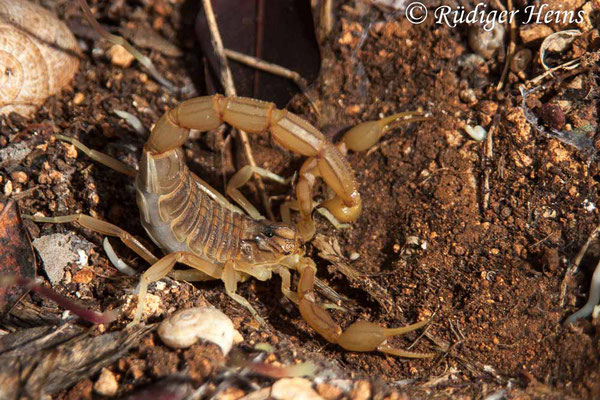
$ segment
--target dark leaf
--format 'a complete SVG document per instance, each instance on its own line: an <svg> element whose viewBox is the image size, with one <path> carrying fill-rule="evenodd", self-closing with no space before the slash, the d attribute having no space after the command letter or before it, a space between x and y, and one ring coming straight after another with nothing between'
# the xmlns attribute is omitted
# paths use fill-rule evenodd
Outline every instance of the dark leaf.
<svg viewBox="0 0 600 400"><path fill-rule="evenodd" d="M22 223L16 202L10 200L8 203L0 204L0 276L6 276L10 275L28 278L33 278L35 274L35 260L33 250L25 229ZM27 289L21 286L9 286L11 287L0 286L0 316L6 314L26 291Z"/></svg>

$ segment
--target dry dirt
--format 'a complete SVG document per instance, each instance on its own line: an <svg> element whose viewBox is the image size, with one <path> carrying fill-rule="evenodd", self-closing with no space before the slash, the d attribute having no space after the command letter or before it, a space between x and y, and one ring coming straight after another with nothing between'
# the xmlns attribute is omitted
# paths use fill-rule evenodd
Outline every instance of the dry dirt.
<svg viewBox="0 0 600 400"><path fill-rule="evenodd" d="M303 322L296 308L280 295L278 278L265 282L248 281L238 289L268 321L268 328L258 327L249 314L226 296L221 282L188 285L168 281L165 289L150 290L162 300L157 321L175 310L208 301L229 315L245 338L244 351L263 341L274 345L274 358L284 363L310 359L346 378L370 380L373 392L382 397L396 391L411 398L483 398L502 389L508 398L600 398L600 347L597 320L585 319L566 329L561 322L585 302L596 255L587 256L574 280L568 282L565 307L560 305L561 283L574 257L598 223L598 185L599 174L593 146L586 153L534 129L524 116L518 85L542 73L538 62L526 69L524 79L510 72L504 90L495 91L504 65L502 56L475 67L464 60L471 51L465 26L453 29L430 22L412 26L402 15L374 7L362 17L352 1L335 7L336 22L332 39L323 45L321 55L328 58L309 92L322 114L317 116L304 95L297 95L287 107L317 125L333 139L350 126L397 112L418 109L428 112L433 119L392 130L371 151L349 155L364 203L363 216L348 229L338 231L318 216L318 232L339 242L343 255L359 254L350 265L381 288L379 300L320 257L311 243L307 251L316 258L322 280L357 303L348 306L353 313L331 312L343 326L359 317L387 325L401 325L432 317L426 336L419 338L415 351L440 351L434 359L413 361L379 354L349 353L325 342ZM137 63L126 69L112 65L105 55L109 45L83 36L82 68L69 88L47 102L32 121L13 115L0 124L1 146L22 141L36 150L12 170L0 169L3 188L16 170L28 175L24 184L13 179L13 193L31 191L19 201L22 213L54 215L82 212L103 218L134 234L158 254L137 219L133 181L92 161L52 138L55 132L77 137L87 145L134 165L146 139L111 111L117 109L131 112L149 128L167 108L175 106L183 97L172 95L155 83ZM98 20L109 27L146 22L186 52L182 58L168 57L155 50L145 50L166 77L181 86L200 80L203 73L189 18L199 7L177 1L117 1L111 6L94 6ZM218 373L223 359L213 347L199 344L186 351L170 351L152 332L131 353L108 367L119 377L119 395L146 384L185 369L196 385ZM70 225L26 224L33 237L54 232L75 232L96 244L88 263L95 276L91 282L75 283L78 266L71 266L64 282L54 288L100 310L118 307L137 281L122 278L107 260L101 245L101 236ZM572 129L586 129L593 142L598 110L597 66L593 57L597 48L597 31L591 30L562 56L564 62L578 55L586 57L587 64L558 83L581 79L583 88L565 91L555 81L527 102L533 109L557 96L567 96L573 107L565 115ZM185 145L193 169L222 192L224 174L230 175L234 167L210 134ZM303 162L259 135L251 138L257 163L282 175L291 175ZM56 395L58 399L91 398L97 374ZM481 125L494 136L492 157L486 156L487 144L474 141L463 131L466 125ZM84 25L76 3L57 1L53 10ZM147 266L117 245L118 252L140 270ZM404 349L419 336L420 331L392 342ZM291 194L290 188L268 185L270 194ZM123 317L106 329L121 330L129 320ZM48 301L33 295L33 303L51 305ZM489 175L489 202L484 181ZM73 104L77 95L84 95L82 103ZM248 190L251 199L258 204L256 193ZM270 381L256 378L263 387ZM242 393L251 390L240 382Z"/></svg>

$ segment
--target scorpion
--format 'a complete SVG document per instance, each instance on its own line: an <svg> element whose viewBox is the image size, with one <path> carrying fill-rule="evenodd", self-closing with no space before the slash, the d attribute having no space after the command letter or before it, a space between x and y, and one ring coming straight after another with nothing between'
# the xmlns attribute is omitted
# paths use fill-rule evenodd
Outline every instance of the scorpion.
<svg viewBox="0 0 600 400"><path fill-rule="evenodd" d="M317 178L321 177L336 195L320 204L331 214L329 219L343 223L355 221L362 211L362 205L353 171L345 157L346 150L361 151L373 146L395 123L417 120L413 113L405 112L375 121L364 122L349 130L337 145L328 140L321 132L307 121L289 111L277 109L273 103L242 97L226 97L217 94L184 101L164 114L155 125L144 147L138 169L133 168L105 154L90 149L74 138L56 135L58 139L68 141L92 159L120 172L135 177L136 196L142 224L151 239L166 254L159 260L133 236L113 224L81 213L55 217L23 216L36 222L47 223L74 223L101 234L117 237L129 248L151 265L140 277L137 308L131 324L140 324L148 285L165 277L190 281L220 280L224 282L226 294L248 310L262 324L266 323L246 298L236 293L238 283L250 277L265 281L275 273L281 277L281 292L298 307L302 318L324 339L349 351L367 352L378 351L396 356L416 358L433 357L432 353L418 353L393 347L387 344L388 338L418 329L430 321L424 320L404 327L388 328L363 320L353 323L344 332L317 300L314 289L317 269L314 261L305 255L304 243L314 235L312 191ZM298 208L301 219L295 227L289 222L275 222L264 219L238 189L255 174L280 181L281 177L265 169L248 165L236 172L228 182L226 192L247 214L189 170L181 147L186 141L191 129L206 131L218 128L223 122L250 133L269 132L276 143L293 152L308 157L301 167L296 188L296 200L284 206ZM300 275L296 291L291 290L291 270ZM173 270L176 263L184 264L189 269Z"/></svg>

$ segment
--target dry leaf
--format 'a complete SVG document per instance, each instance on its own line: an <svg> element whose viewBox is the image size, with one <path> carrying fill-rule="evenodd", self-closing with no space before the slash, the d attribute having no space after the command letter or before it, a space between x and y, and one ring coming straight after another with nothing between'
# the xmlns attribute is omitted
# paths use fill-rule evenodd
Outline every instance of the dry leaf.
<svg viewBox="0 0 600 400"><path fill-rule="evenodd" d="M6 276L11 275L28 278L33 278L35 274L35 260L33 250L25 229L20 218L17 204L13 201L9 201L8 203L0 204L0 276ZM0 286L0 315L7 313L25 292L27 289L21 286L16 286L4 287Z"/></svg>

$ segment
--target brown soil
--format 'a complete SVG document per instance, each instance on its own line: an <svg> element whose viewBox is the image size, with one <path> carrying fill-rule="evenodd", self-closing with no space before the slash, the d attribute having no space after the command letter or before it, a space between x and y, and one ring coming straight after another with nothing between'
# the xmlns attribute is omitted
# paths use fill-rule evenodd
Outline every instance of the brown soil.
<svg viewBox="0 0 600 400"><path fill-rule="evenodd" d="M342 294L354 300L353 315L333 311L334 318L344 325L359 317L387 325L402 325L432 317L426 336L419 339L415 351L446 349L433 359L413 361L384 355L345 352L316 335L279 292L279 280L242 283L239 290L269 322L267 329L258 326L247 313L225 295L221 282L190 285L167 282L167 290L150 290L162 298L161 314L208 301L229 315L249 346L262 342L273 344L278 361L312 360L334 369L342 377L372 380L374 393L384 395L396 390L411 397L449 397L482 398L503 389L509 398L600 398L600 338L596 321L584 320L567 329L562 321L585 302L595 257L586 257L576 280L567 286L565 307L560 306L561 284L573 258L598 223L598 209L587 210L585 204L599 204L597 163L588 154L535 130L525 118L517 85L524 81L510 72L505 90L495 91L504 64L497 57L474 69L464 65L464 56L470 53L466 30L432 24L412 25L402 15L375 8L361 18L351 3L337 7L334 38L323 46L321 54L335 61L325 63L310 92L322 112L318 119L304 96L296 96L288 108L318 125L332 137L359 122L418 108L431 114L433 119L390 131L372 151L348 155L360 186L365 211L348 230L337 230L318 216L318 232L339 242L343 255L359 254L350 265L384 289L379 292L393 305L387 310L357 282L352 282L308 247L320 267L320 277ZM158 254L135 217L135 190L129 179L82 156L70 157L67 145L53 140L53 132L78 137L87 145L134 165L145 139L111 111L117 108L134 114L149 128L165 110L181 101L156 84L137 63L126 70L112 65L105 55L108 45L82 38L86 45L80 70L70 88L48 101L32 121L13 116L4 120L0 132L3 144L21 141L37 149L16 168L27 173L28 183L12 182L16 191L34 190L19 202L23 213L54 215L81 212L97 215L137 236ZM183 3L125 1L111 7L97 7L99 21L112 26L140 23L131 13L155 26L162 35L188 52L181 58L167 57L156 51L147 51L163 75L180 86L192 82L191 73L202 73L194 57L194 40L179 41L192 23L180 14ZM153 332L135 350L109 368L119 376L119 394L185 369L197 385L216 372L221 359L210 346L197 345L186 351L170 351ZM89 306L102 310L119 306L136 283L134 279L122 279L105 257L100 236L70 225L26 224L33 235L71 230L97 244L89 262L96 276L92 283L68 283L55 288L63 293L79 297ZM588 68L563 79L583 78L585 91L569 93L573 107L566 120L576 129L596 121L597 93L592 54L596 32L591 31L571 50L562 55L567 62L579 48L589 60ZM231 175L232 165L225 165L211 134L185 146L194 170L222 191L222 170ZM260 165L288 176L302 161L277 148L265 137L252 137L254 154ZM493 155L486 157L486 146L467 137L464 125L483 125L493 136ZM89 397L96 375L57 395L61 399ZM560 88L551 86L532 96L531 108L561 94ZM55 11L81 21L77 5L57 0ZM418 337L419 332L391 342L404 349ZM537 64L526 71L528 80L542 72ZM286 188L268 186L269 193L289 193ZM129 320L123 318L108 330L122 329ZM0 169L3 186L13 170ZM86 96L81 104L73 105L75 94ZM489 202L483 183L489 175ZM131 258L127 250L117 247L119 254ZM142 271L143 259L132 261ZM150 320L159 322L164 315L154 315ZM472 90L473 101L465 95L467 89ZM51 304L34 296L34 302Z"/></svg>

